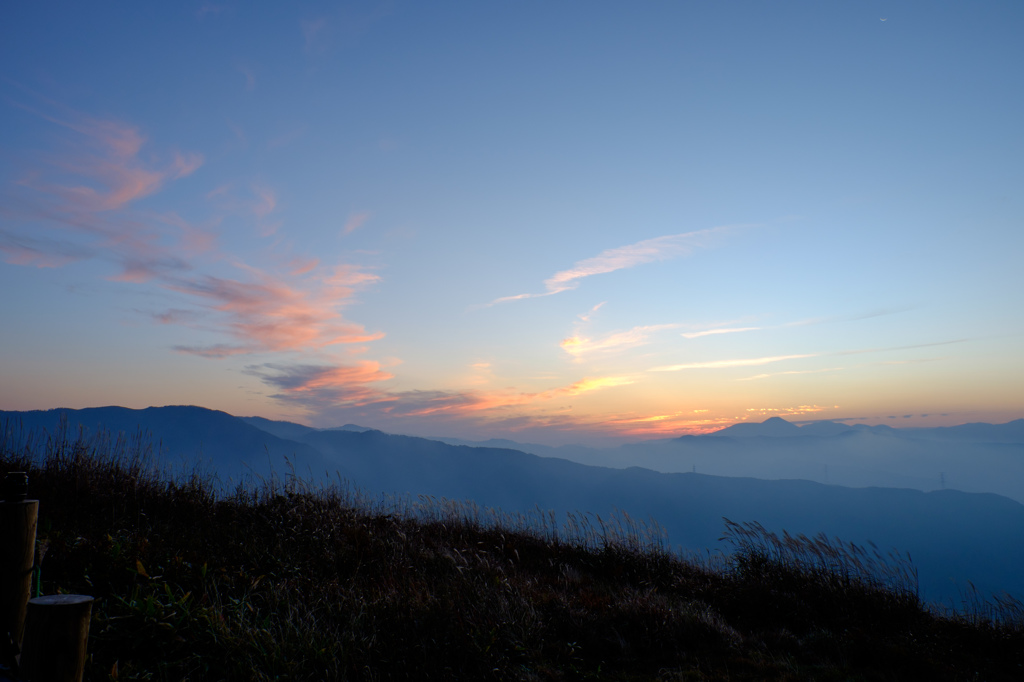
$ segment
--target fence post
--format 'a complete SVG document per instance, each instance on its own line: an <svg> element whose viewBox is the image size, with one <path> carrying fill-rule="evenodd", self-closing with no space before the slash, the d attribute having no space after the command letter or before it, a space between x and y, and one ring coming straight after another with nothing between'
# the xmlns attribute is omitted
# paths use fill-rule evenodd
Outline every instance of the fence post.
<svg viewBox="0 0 1024 682"><path fill-rule="evenodd" d="M10 472L5 476L3 488L4 500L0 505L0 636L10 636L16 646L20 646L23 638L27 604L30 595L38 514L38 500L27 500L27 474L23 472Z"/></svg>
<svg viewBox="0 0 1024 682"><path fill-rule="evenodd" d="M61 594L38 597L28 602L24 641L19 668L19 677L24 680L39 682L82 682L87 652L87 644L93 597L82 595Z"/></svg>

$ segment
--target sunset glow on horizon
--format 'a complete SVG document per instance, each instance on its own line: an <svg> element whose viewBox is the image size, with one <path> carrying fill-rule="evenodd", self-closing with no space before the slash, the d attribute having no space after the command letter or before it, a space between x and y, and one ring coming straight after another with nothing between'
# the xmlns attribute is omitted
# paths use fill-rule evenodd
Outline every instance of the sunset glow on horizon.
<svg viewBox="0 0 1024 682"><path fill-rule="evenodd" d="M325 427L351 423L412 435L596 444L704 433L741 421L834 419L898 426L933 426L1024 418L1024 133L1024 6L1007 1L968 6L944 2L884 5L621 3L190 3L162 6L33 3L7 7L0 31L0 410L187 404Z"/></svg>

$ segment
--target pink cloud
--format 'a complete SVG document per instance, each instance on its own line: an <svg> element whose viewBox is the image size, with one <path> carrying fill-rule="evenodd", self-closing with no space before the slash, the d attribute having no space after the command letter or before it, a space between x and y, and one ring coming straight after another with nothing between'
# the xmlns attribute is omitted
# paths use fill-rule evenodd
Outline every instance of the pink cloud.
<svg viewBox="0 0 1024 682"><path fill-rule="evenodd" d="M323 278L311 278L302 286L290 283L279 277L247 267L256 281L245 281L208 276L195 279L183 279L166 283L168 288L202 300L207 307L222 314L224 331L243 342L243 347L250 351L316 350L334 344L364 343L382 338L384 333L368 333L363 326L344 320L337 308L353 295L358 284L377 280L375 276L362 274L354 266L338 266L343 274L339 277L338 270Z"/></svg>
<svg viewBox="0 0 1024 682"><path fill-rule="evenodd" d="M268 272L217 253L216 219L198 225L173 212L141 211L131 204L155 193L168 183L193 173L203 162L201 154L174 152L163 165L140 157L148 140L136 127L68 112L60 118L33 111L40 117L78 134L63 156L49 158L32 172L23 174L17 197L1 210L10 229L0 230L0 250L8 262L54 268L77 259L90 257L114 260L120 269L108 280L135 283L151 282L157 287L182 295L203 314L190 317L174 314L158 320L228 335L231 341L202 346L178 346L177 350L216 359L249 352L310 351L336 344L363 344L383 337L345 319L339 311L363 287L380 279L375 275L350 264L325 269L316 258L293 257L278 273ZM272 187L251 184L252 198L234 201L228 184L211 191L207 196L261 222L277 209L278 199ZM197 256L212 254L215 262L229 262L244 273L237 278L198 272ZM264 233L277 227L262 225ZM39 238L50 231L54 239ZM64 109L48 101L49 108Z"/></svg>
<svg viewBox="0 0 1024 682"><path fill-rule="evenodd" d="M85 254L119 262L121 269L114 280L137 282L147 281L168 270L188 270L188 264L178 255L180 250L170 243L175 237L162 232L160 224L177 226L187 255L212 249L212 234L194 227L172 214L154 217L130 208L138 200L153 195L168 183L191 174L204 163L201 154L174 152L164 164L140 158L147 141L137 127L118 122L90 117L37 97L50 109L63 112L59 117L27 107L21 107L45 120L77 134L67 141L64 154L37 157L36 166L28 170L17 184L16 208L7 223L13 226L0 243L10 262L58 267L77 259L67 257L68 245L74 245L77 257ZM37 254L33 257L22 247L31 234ZM53 239L39 238L51 232Z"/></svg>
<svg viewBox="0 0 1024 682"><path fill-rule="evenodd" d="M313 258L295 257L290 260L288 264L290 274L294 276L299 276L307 274L317 267L319 264L319 259Z"/></svg>
<svg viewBox="0 0 1024 682"><path fill-rule="evenodd" d="M256 196L256 200L252 208L253 214L258 218L262 219L271 213L275 208L277 204L277 198L275 192L270 188L263 186L253 186L253 192Z"/></svg>
<svg viewBox="0 0 1024 682"><path fill-rule="evenodd" d="M52 166L83 180L88 184L68 184L57 182L34 187L44 193L63 198L67 211L97 212L119 209L136 200L152 194L158 190L169 180L181 178L191 174L203 164L203 158L201 154L175 152L171 162L161 167L143 163L138 157L146 139L137 128L115 121L98 120L79 114L74 114L67 120L44 115L45 119L82 134L81 143L72 154L51 161Z"/></svg>
<svg viewBox="0 0 1024 682"><path fill-rule="evenodd" d="M363 212L354 213L350 215L343 228L342 232L346 235L351 233L358 229L367 221L370 216L370 212L366 211L361 211Z"/></svg>
<svg viewBox="0 0 1024 682"><path fill-rule="evenodd" d="M391 374L383 370L378 362L366 360L351 364L324 365L312 364L268 364L248 367L247 372L260 378L263 382L279 391L274 397L285 402L296 404L310 408L321 408L342 405L351 407L388 401L389 397L379 389L371 385L393 378Z"/></svg>

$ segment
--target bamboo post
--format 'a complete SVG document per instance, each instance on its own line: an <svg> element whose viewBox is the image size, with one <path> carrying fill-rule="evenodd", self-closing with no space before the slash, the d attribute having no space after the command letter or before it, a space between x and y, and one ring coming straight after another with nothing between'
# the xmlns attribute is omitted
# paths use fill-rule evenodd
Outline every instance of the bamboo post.
<svg viewBox="0 0 1024 682"><path fill-rule="evenodd" d="M23 638L26 607L30 595L39 500L27 500L27 474L23 472L9 472L5 478L3 488L4 500L0 505L0 636L10 636L16 646L20 646Z"/></svg>
<svg viewBox="0 0 1024 682"><path fill-rule="evenodd" d="M39 682L82 682L87 652L87 644L93 597L82 595L64 595L41 596L30 600L28 604L24 641L19 668L19 677L24 680Z"/></svg>

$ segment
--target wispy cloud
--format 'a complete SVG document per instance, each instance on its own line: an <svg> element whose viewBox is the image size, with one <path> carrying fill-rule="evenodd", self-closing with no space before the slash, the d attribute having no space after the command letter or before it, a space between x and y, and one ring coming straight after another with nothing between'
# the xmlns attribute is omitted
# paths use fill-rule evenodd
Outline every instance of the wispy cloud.
<svg viewBox="0 0 1024 682"><path fill-rule="evenodd" d="M966 338L937 342L888 347L880 347L864 349L838 351L833 355L849 355L884 352L907 350L932 347L964 343L971 339Z"/></svg>
<svg viewBox="0 0 1024 682"><path fill-rule="evenodd" d="M901 313L914 309L908 305L903 307L878 309L863 313L841 316L810 318L767 326L722 327L714 326L707 329L691 332L685 332L680 335L688 339L694 339L714 335L787 328L841 322L862 320Z"/></svg>
<svg viewBox="0 0 1024 682"><path fill-rule="evenodd" d="M307 54L312 54L322 52L325 48L325 44L323 39L328 23L326 16L300 21L300 26L304 41L304 48Z"/></svg>
<svg viewBox="0 0 1024 682"><path fill-rule="evenodd" d="M756 414L762 416L797 416L809 414L814 414L833 409L839 409L838 405L830 406L821 406L815 404L811 405L803 405L791 407L763 407L745 408L748 414Z"/></svg>
<svg viewBox="0 0 1024 682"><path fill-rule="evenodd" d="M428 399L420 401L420 406L405 412L413 416L423 416L442 413L472 413L516 406L523 406L562 397L569 397L602 389L631 384L635 381L631 376L608 376L586 378L569 385L535 393L506 391L474 392L430 392Z"/></svg>
<svg viewBox="0 0 1024 682"><path fill-rule="evenodd" d="M255 74L249 67L239 64L237 68L243 76L245 80L245 89L252 92L255 88L256 82Z"/></svg>
<svg viewBox="0 0 1024 682"><path fill-rule="evenodd" d="M798 354L742 359L735 359L689 363L656 367L647 371L665 372L696 369L715 369L750 366L756 366L790 360L823 357L834 357L908 350L963 343L970 339L957 339L947 341L887 347L882 347L802 354ZM844 368L821 369L763 374L746 378L746 380L761 379L784 374L795 374L830 371L836 371Z"/></svg>
<svg viewBox="0 0 1024 682"><path fill-rule="evenodd" d="M729 228L724 226L709 229L663 236L645 240L624 246L606 250L594 257L579 261L570 268L556 273L544 282L546 291L539 293L529 293L503 297L491 301L488 306L505 302L553 295L576 288L582 279L595 275L604 274L639 265L688 255L696 249L710 246L714 240Z"/></svg>
<svg viewBox="0 0 1024 682"><path fill-rule="evenodd" d="M181 347L177 349L209 357L218 357L245 352L299 350L316 350L335 344L364 343L382 338L384 333L368 333L363 326L346 321L338 310L339 304L351 298L358 286L377 281L377 276L352 266L339 266L325 276L308 278L301 287L275 275L248 268L254 281L241 281L208 276L167 282L165 287L202 301L207 308L220 314L219 329L242 342L239 346Z"/></svg>
<svg viewBox="0 0 1024 682"><path fill-rule="evenodd" d="M164 162L154 161L155 154L141 155L147 140L137 127L117 121L96 119L32 95L54 114L21 104L16 105L43 120L74 133L60 155L37 156L34 165L24 169L20 182L6 190L5 228L0 234L0 247L9 263L53 267L90 256L118 261L123 271L113 278L138 282L154 277L153 273L187 269L188 265L179 255L183 249L192 253L203 249L205 231L170 213L145 219L133 205L161 190L168 183L191 174L204 162L201 154L172 151ZM173 228L169 234L159 224Z"/></svg>
<svg viewBox="0 0 1024 682"><path fill-rule="evenodd" d="M362 212L351 213L342 229L342 234L346 235L351 233L358 229L370 218L370 211L360 211Z"/></svg>
<svg viewBox="0 0 1024 682"><path fill-rule="evenodd" d="M626 331L613 333L597 339L593 339L577 334L562 340L560 345L566 352L578 358L586 354L604 351L618 351L643 345L649 342L650 337L660 331L678 328L680 324L667 324L638 326Z"/></svg>
<svg viewBox="0 0 1024 682"><path fill-rule="evenodd" d="M147 138L135 127L116 121L95 119L72 111L65 117L52 116L28 107L22 107L51 122L81 134L81 145L71 154L49 159L51 166L79 180L75 185L57 180L48 183L38 176L22 181L25 185L60 202L61 210L73 213L93 213L115 210L156 192L169 180L179 179L191 174L203 164L202 154L173 152L170 160L162 164L146 164L138 157Z"/></svg>
<svg viewBox="0 0 1024 682"><path fill-rule="evenodd" d="M605 429L609 434L622 438L629 437L634 438L638 437L677 436L681 434L693 435L713 432L735 423L735 419L720 417L695 417L689 412L674 412L676 413L635 416L625 415L621 416L609 415L603 417L601 423L595 426Z"/></svg>
<svg viewBox="0 0 1024 682"><path fill-rule="evenodd" d="M755 366L790 360L817 357L822 354L796 354L792 355L772 356L767 357L723 360L689 363L657 367L653 368L647 371L668 372L696 369L714 369L738 367Z"/></svg>
<svg viewBox="0 0 1024 682"><path fill-rule="evenodd" d="M487 424L509 429L577 423L583 418L574 418L564 412L565 406L557 400L632 383L633 378L620 376L589 377L570 384L539 392L519 392L511 390L388 390L383 383L394 377L379 362L363 361L356 363L271 363L249 366L245 372L257 377L275 391L272 397L283 404L307 410L315 422L328 423L332 420L369 420L372 425L386 420L391 425L434 425L458 423L463 426ZM475 368L488 371L489 363L476 363Z"/></svg>
<svg viewBox="0 0 1024 682"><path fill-rule="evenodd" d="M768 373L737 379L739 381L744 381L759 380L777 376L790 375L815 374L818 373L842 371L847 368L841 367L832 367L810 370L796 370L772 373Z"/></svg>
<svg viewBox="0 0 1024 682"><path fill-rule="evenodd" d="M589 322L596 314L607 302L602 301L591 308L588 312L579 314L578 317L579 320L584 323Z"/></svg>
<svg viewBox="0 0 1024 682"><path fill-rule="evenodd" d="M147 139L137 127L82 115L47 101L46 106L65 112L58 116L23 107L41 118L77 134L66 145L66 154L48 157L24 175L3 211L5 225L0 230L0 251L9 263L52 268L88 258L116 261L120 271L109 280L154 285L158 291L178 296L171 311L151 315L158 323L184 326L229 337L205 346L176 346L179 351L215 358L255 352L318 351L334 344L364 344L384 336L345 319L341 312L359 290L380 280L378 276L355 264L325 266L316 258L276 258L280 265L273 269L256 267L235 255L219 253L216 235L219 217L197 225L174 212L137 209L133 204L158 192L166 183L192 173L203 162L200 154L173 153L165 164L150 162L153 153L142 154ZM279 206L275 190L263 184L250 184L251 196L235 200L230 183L207 193L217 206L252 219L268 233L265 221ZM191 305L191 314L181 312Z"/></svg>
<svg viewBox="0 0 1024 682"><path fill-rule="evenodd" d="M4 255L5 261L10 264L43 268L59 268L76 261L91 257L93 253L90 249L74 244L60 241L35 239L26 235L11 233L0 229L0 250Z"/></svg>
<svg viewBox="0 0 1024 682"><path fill-rule="evenodd" d="M256 198L252 206L252 212L257 218L262 219L274 211L277 204L277 197L275 191L268 187L260 185L253 185L253 192Z"/></svg>
<svg viewBox="0 0 1024 682"><path fill-rule="evenodd" d="M736 333L761 330L761 327L736 327L732 328L718 328L705 330L694 332L686 332L681 334L684 338L691 339L714 335Z"/></svg>
<svg viewBox="0 0 1024 682"><path fill-rule="evenodd" d="M391 399L379 388L373 385L394 378L391 374L382 369L380 363L372 361L362 361L352 364L285 364L271 363L249 366L246 371L277 391L272 397L281 401L307 408L318 409L341 406L352 407L375 403L386 402Z"/></svg>
<svg viewBox="0 0 1024 682"><path fill-rule="evenodd" d="M307 125L301 125L268 140L267 145L267 149L274 149L286 147L304 136L307 130Z"/></svg>

